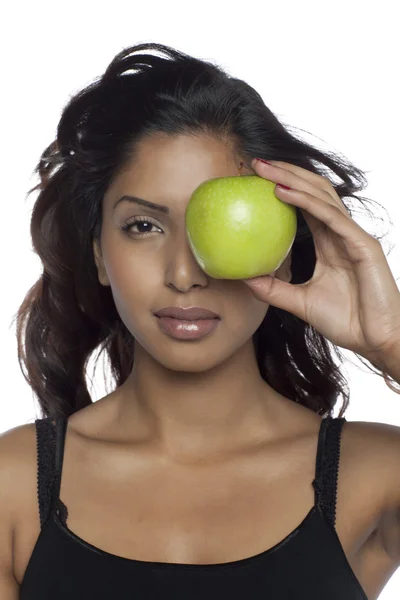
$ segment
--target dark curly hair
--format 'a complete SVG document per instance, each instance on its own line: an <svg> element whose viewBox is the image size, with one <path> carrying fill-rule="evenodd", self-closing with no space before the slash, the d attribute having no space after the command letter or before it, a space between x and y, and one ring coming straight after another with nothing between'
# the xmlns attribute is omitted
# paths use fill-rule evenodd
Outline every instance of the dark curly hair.
<svg viewBox="0 0 400 600"><path fill-rule="evenodd" d="M30 229L34 251L39 255L43 265L43 273L27 293L16 314L19 365L25 378L38 398L42 417L66 417L92 403L85 378L88 362L95 348L106 352L117 388L123 384L133 368L135 341L118 314L110 288L100 284L94 259L92 242L99 239L102 225L102 199L113 178L135 158L135 151L141 139L159 131L174 137L184 134L210 134L219 139L230 139L239 155L250 161L256 157L288 162L329 178L340 198L352 197L361 202L368 199L354 195L368 185L364 172L336 154L322 151L300 140L274 116L258 93L244 81L230 76L217 65L190 56L168 46L154 43L142 43L125 49L116 55L102 76L69 99L58 123L56 139L44 150L34 172L40 176L40 183L27 192L39 191L32 213ZM343 402L339 416L343 416L349 402L346 380L333 360L330 345L342 362L342 354L311 326L290 313L270 305L264 320L253 336L259 370L264 380L279 393L323 416L332 415L338 396L342 394ZM292 249L292 284L304 283L312 277L316 261L313 237L301 213L297 207L298 230ZM326 166L340 181L335 182L321 164ZM157 56L152 49L166 56Z"/></svg>

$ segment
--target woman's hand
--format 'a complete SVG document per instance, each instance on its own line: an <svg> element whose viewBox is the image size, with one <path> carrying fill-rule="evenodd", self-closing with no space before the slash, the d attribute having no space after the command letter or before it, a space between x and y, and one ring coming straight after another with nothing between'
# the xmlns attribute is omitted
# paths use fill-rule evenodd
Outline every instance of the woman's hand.
<svg viewBox="0 0 400 600"><path fill-rule="evenodd" d="M313 277L304 284L290 284L271 276L265 276L243 280L250 288L257 299L291 313L304 320L335 345L351 350L366 358L388 352L393 347L400 345L400 292L379 242L359 226L352 218L328 179L302 168L280 161L271 161L273 167L253 159L251 168L262 178L291 187L291 191L275 187L275 194L284 202L299 207L313 235L316 253L316 264Z"/></svg>

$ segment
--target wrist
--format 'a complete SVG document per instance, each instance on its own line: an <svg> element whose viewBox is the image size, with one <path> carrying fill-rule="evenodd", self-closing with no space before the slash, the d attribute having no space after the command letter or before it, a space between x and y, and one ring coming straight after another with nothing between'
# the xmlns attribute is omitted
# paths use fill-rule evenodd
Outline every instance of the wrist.
<svg viewBox="0 0 400 600"><path fill-rule="evenodd" d="M395 344L394 344L389 348L373 355L365 357L377 368L382 371L386 385L393 391L400 394L400 342Z"/></svg>

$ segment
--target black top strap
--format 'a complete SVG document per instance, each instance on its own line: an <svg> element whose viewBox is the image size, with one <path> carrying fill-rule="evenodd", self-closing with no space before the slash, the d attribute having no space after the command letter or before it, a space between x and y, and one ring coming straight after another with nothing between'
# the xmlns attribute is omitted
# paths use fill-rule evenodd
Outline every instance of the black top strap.
<svg viewBox="0 0 400 600"><path fill-rule="evenodd" d="M340 451L341 434L343 426L346 421L345 417L335 418L328 416L322 420L319 434L316 465L316 475L312 484L315 490L315 501L334 528L336 521L336 507Z"/></svg>
<svg viewBox="0 0 400 600"><path fill-rule="evenodd" d="M64 450L67 419L57 419L55 428L51 418L47 418L35 420L36 427L37 449L38 481L38 496L40 523L41 529L52 514L54 509L59 512L60 518L65 524L68 514L67 508L59 498Z"/></svg>

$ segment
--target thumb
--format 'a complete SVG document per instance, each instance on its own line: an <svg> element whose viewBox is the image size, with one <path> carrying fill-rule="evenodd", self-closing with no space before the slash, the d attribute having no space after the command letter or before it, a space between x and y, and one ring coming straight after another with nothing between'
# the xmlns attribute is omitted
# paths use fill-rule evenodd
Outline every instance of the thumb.
<svg viewBox="0 0 400 600"><path fill-rule="evenodd" d="M301 283L296 285L285 282L275 277L268 275L245 280L242 281L251 289L254 296L261 301L291 313L304 320L305 314L304 302L305 292Z"/></svg>

